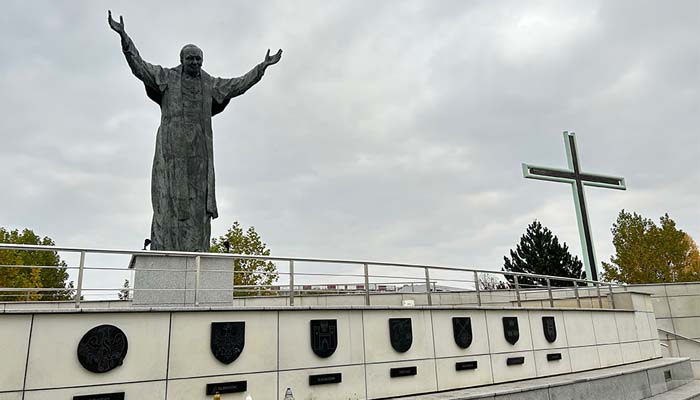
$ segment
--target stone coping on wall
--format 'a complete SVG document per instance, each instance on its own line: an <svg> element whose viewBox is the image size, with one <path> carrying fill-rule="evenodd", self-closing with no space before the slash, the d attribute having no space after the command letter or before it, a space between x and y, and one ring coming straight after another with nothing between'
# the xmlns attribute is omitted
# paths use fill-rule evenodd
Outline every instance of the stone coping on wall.
<svg viewBox="0 0 700 400"><path fill-rule="evenodd" d="M34 313L65 313L88 312L150 312L173 311L181 312L186 311L241 311L245 310L258 311L301 310L359 310L372 309L379 310L402 309L442 309L479 310L487 309L498 310L538 309L557 310L634 311L630 308L567 307L545 307L540 305L534 306L526 305L537 301L524 298L522 307L484 304L483 306L458 304L452 305L418 305L410 306L388 305L310 305L290 306L286 305L256 306L235 305L227 306L160 306L156 307L138 306L132 306L130 301L107 300L103 301L83 301L80 308L74 308L74 301L36 302L0 302L0 314L7 313L19 314ZM634 294L646 296L650 296L649 292L628 290L621 293L619 292L614 294ZM437 297L442 294L459 293L464 292L437 292L432 295ZM481 293L491 293L486 290Z"/></svg>
<svg viewBox="0 0 700 400"><path fill-rule="evenodd" d="M686 282L666 282L668 283L662 282L655 283L637 284L629 284L625 287L637 287L658 286L668 286L689 285L700 285L700 282L690 281Z"/></svg>
<svg viewBox="0 0 700 400"><path fill-rule="evenodd" d="M64 314L87 313L141 313L148 312L152 313L161 312L206 312L219 311L223 312L236 311L323 311L336 310L340 311L349 310L487 310L499 311L503 310L518 311L538 310L555 311L585 311L608 312L628 312L632 313L641 310L627 309L585 308L557 307L520 307L486 306L441 305L427 306L423 305L411 306L389 306L383 305L379 306L364 306L352 305L344 306L339 305L335 306L212 306L188 307L122 307L104 308L98 307L92 308L88 306L79 308L5 308L0 308L0 314ZM21 303L26 306L31 303Z"/></svg>

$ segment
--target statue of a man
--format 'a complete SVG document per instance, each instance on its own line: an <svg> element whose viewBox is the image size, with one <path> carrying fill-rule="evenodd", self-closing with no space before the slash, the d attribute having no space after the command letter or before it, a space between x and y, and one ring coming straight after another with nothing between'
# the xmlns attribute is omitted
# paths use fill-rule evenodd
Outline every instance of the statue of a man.
<svg viewBox="0 0 700 400"><path fill-rule="evenodd" d="M145 62L140 56L134 44L125 31L123 17L117 23L108 11L108 25L121 36L122 49L132 73L144 83L147 96L161 107L161 120L157 135L155 153L152 170L151 192L153 212L151 231L151 250L209 251L211 219L218 217L215 193L211 117L224 110L231 99L244 93L261 79L267 67L276 63L281 59L281 50L271 57L269 49L263 61L242 77L226 79L212 77L201 69L204 54L197 46L190 44L183 47L180 53L180 65L172 68L166 68Z"/></svg>

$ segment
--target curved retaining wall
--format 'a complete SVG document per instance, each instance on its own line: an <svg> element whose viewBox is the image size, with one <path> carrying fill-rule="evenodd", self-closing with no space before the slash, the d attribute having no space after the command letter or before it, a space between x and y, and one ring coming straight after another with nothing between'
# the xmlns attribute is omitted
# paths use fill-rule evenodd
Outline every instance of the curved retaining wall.
<svg viewBox="0 0 700 400"><path fill-rule="evenodd" d="M661 356L654 315L649 302L643 295L632 294L631 310L432 307L382 307L199 309L69 311L0 313L0 400L88 400L125 398L130 400L177 399L211 399L206 385L219 385L220 390L242 390L224 395L224 399L245 399L248 394L255 400L283 399L288 387L297 399L351 399L378 398L455 389L581 371L657 358ZM122 364L107 372L98 373L87 370L78 359L78 346L86 332L100 325L113 325L127 337L128 347ZM244 322L244 344L239 356L227 365L219 359L231 356L231 345L240 342L240 323L221 334L212 347L212 323ZM91 357L117 359L123 355L119 341L96 338ZM511 344L505 336L504 317L518 319L518 340ZM471 329L471 343L464 349L464 319L457 329L462 339L456 339L453 318L469 318ZM334 329L337 345L333 353L323 358L312 350L313 334L317 333L317 346L322 354L333 346ZM542 317L553 317L557 337L546 336ZM392 346L390 320L403 319L394 330L395 341ZM317 328L311 322L320 320L336 321ZM410 320L411 341L407 339L405 319ZM218 360L212 348L218 346Z"/></svg>

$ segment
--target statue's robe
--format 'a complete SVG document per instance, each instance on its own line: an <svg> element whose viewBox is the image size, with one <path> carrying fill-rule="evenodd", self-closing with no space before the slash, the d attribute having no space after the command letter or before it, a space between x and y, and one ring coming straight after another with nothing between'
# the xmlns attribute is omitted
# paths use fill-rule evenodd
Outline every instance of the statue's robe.
<svg viewBox="0 0 700 400"><path fill-rule="evenodd" d="M230 99L244 93L262 78L265 69L261 63L242 77L226 79L212 77L202 70L199 76L191 77L183 71L182 64L172 69L150 64L142 59L132 41L127 37L122 43L123 52L133 74L144 83L148 97L161 107L161 120L157 135L152 172L151 188L153 215L151 230L151 250L209 251L211 219L218 217L215 193L215 181L213 156L211 117L224 110Z"/></svg>

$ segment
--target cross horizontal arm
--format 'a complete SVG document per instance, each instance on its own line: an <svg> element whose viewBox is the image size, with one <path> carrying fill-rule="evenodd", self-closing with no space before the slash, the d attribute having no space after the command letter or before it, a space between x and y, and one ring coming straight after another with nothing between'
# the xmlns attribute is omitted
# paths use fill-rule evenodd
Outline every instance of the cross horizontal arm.
<svg viewBox="0 0 700 400"><path fill-rule="evenodd" d="M582 173L577 176L574 172L568 169L564 169L545 167L522 163L523 175L525 178L560 182L567 183L574 183L577 179L587 186L591 186L602 187L620 190L626 190L625 179L621 177L587 173Z"/></svg>
<svg viewBox="0 0 700 400"><path fill-rule="evenodd" d="M573 183L575 180L575 176L574 172L567 169L552 168L533 165L523 163L522 166L523 174L524 178L542 180L553 181L567 183Z"/></svg>
<svg viewBox="0 0 700 400"><path fill-rule="evenodd" d="M581 173L580 177L584 185L589 186L603 187L608 188L620 190L626 190L625 179L622 177L585 173Z"/></svg>

